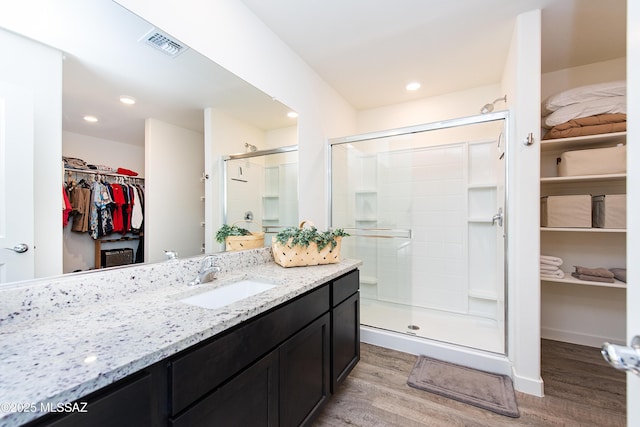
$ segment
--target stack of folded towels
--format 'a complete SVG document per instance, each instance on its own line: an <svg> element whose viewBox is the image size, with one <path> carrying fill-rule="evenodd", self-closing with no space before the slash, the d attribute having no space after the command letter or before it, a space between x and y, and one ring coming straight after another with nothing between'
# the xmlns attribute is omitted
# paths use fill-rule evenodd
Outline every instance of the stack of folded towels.
<svg viewBox="0 0 640 427"><path fill-rule="evenodd" d="M572 274L572 276L580 280L599 282L610 283L614 283L614 273L605 268L591 268L579 266L574 266L575 270Z"/></svg>
<svg viewBox="0 0 640 427"><path fill-rule="evenodd" d="M559 279L564 278L565 274L559 267L563 264L563 260L561 258L547 255L540 255L540 275L542 279L546 278Z"/></svg>

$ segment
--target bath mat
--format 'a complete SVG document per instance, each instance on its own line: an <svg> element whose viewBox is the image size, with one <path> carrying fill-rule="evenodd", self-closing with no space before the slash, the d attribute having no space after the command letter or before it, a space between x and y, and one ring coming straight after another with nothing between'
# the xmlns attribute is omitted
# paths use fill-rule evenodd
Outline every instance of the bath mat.
<svg viewBox="0 0 640 427"><path fill-rule="evenodd" d="M511 379L507 376L482 371L422 356L419 356L407 382L409 386L450 398L506 416L516 418L520 416Z"/></svg>

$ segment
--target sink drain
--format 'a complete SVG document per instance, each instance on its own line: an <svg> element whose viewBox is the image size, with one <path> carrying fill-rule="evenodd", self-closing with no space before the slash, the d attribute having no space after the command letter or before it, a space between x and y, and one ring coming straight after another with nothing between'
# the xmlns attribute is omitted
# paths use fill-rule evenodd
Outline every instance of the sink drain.
<svg viewBox="0 0 640 427"><path fill-rule="evenodd" d="M410 330L419 330L420 328L419 326L415 325L409 325L406 327Z"/></svg>

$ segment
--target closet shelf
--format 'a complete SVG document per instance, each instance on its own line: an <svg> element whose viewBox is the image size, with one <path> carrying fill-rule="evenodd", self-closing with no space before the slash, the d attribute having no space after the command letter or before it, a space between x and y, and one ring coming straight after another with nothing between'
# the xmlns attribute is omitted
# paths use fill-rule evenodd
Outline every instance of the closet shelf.
<svg viewBox="0 0 640 427"><path fill-rule="evenodd" d="M626 233L627 229L601 228L590 228L568 227L540 227L540 230L544 232L569 232L592 233Z"/></svg>
<svg viewBox="0 0 640 427"><path fill-rule="evenodd" d="M120 174L113 172L107 172L90 169L88 170L76 169L64 167L64 172L70 172L80 174L96 175L100 175L116 177L120 177L132 179L139 179L143 180L146 179L142 176L133 176L124 174Z"/></svg>
<svg viewBox="0 0 640 427"><path fill-rule="evenodd" d="M592 147L606 145L611 145L619 143L625 143L627 132L616 132L618 133L613 133L578 137L543 140L540 143L541 151L569 150L575 148Z"/></svg>
<svg viewBox="0 0 640 427"><path fill-rule="evenodd" d="M613 181L617 180L624 181L628 175L625 173L622 174L615 174L593 175L572 176L562 177L541 177L540 179L541 183L568 183L579 182L602 181Z"/></svg>
<svg viewBox="0 0 640 427"><path fill-rule="evenodd" d="M609 283L589 281L580 280L571 276L571 272L565 272L565 277L561 279L557 278L541 277L541 281L545 282L558 283L562 283L582 285L602 287L615 288L622 289L626 289L626 283L614 279L614 283Z"/></svg>

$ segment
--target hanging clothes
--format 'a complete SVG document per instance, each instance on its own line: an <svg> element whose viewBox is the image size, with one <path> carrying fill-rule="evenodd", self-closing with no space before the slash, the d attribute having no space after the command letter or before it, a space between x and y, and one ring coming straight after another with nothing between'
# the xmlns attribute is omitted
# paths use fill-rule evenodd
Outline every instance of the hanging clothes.
<svg viewBox="0 0 640 427"><path fill-rule="evenodd" d="M115 183L110 184L111 194L113 200L112 211L113 231L116 232L125 233L126 232L125 228L123 224L122 207L125 202L123 191L124 192L122 185Z"/></svg>
<svg viewBox="0 0 640 427"><path fill-rule="evenodd" d="M131 230L134 231L139 232L141 229L143 219L143 215L140 196L139 196L137 187L132 186L133 194L133 207L131 217Z"/></svg>
<svg viewBox="0 0 640 427"><path fill-rule="evenodd" d="M89 226L90 208L91 200L91 190L84 180L81 180L79 184L73 186L70 190L70 199L73 210L71 214L73 219L71 230L78 232L89 232Z"/></svg>
<svg viewBox="0 0 640 427"><path fill-rule="evenodd" d="M71 213L72 209L71 203L68 196L64 186L62 188L62 195L63 199L62 203L63 225L64 228L68 225L69 215Z"/></svg>
<svg viewBox="0 0 640 427"><path fill-rule="evenodd" d="M107 187L102 183L98 181L93 181L91 188L91 195L92 201L90 211L90 230L91 236L95 239L110 234L113 230L113 226L110 207L109 206L113 201Z"/></svg>

